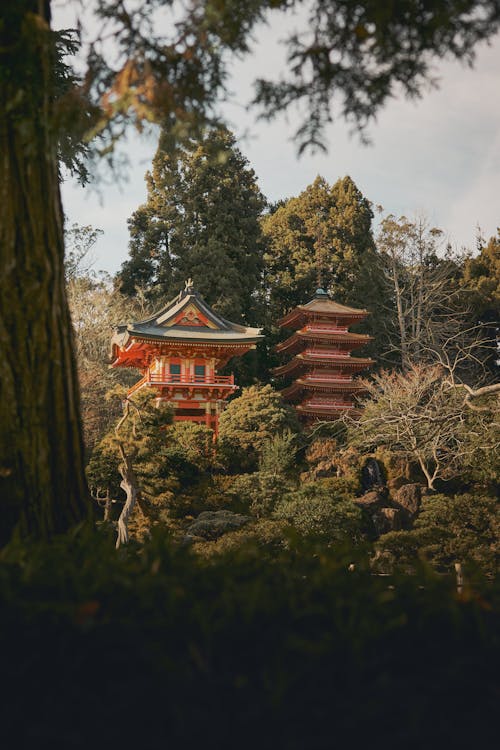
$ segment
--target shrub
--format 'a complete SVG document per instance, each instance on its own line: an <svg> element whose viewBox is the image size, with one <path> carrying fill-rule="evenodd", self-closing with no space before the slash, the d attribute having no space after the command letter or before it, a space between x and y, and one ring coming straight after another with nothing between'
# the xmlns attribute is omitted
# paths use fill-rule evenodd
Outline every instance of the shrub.
<svg viewBox="0 0 500 750"><path fill-rule="evenodd" d="M0 658L5 691L0 708L2 738L6 747L55 746L82 750L93 745L133 747L234 747L236 736L238 748L279 747L324 750L339 743L355 747L490 747L494 740L499 633L495 607L500 592L497 585L482 585L477 596L457 597L454 579L418 569L414 576L373 577L361 552L350 550L344 555L323 545L290 542L288 548L251 544L206 558L174 545L159 532L143 547L132 545L115 552L112 538L80 529L44 544L12 546L1 554L0 567ZM212 549L229 543L231 536L251 532L246 526L211 543Z"/></svg>
<svg viewBox="0 0 500 750"><path fill-rule="evenodd" d="M277 505L274 515L277 519L288 522L301 534L317 536L334 541L348 540L359 541L364 537L365 526L362 511L352 502L352 498L346 490L346 483L331 480L320 480L302 485L299 489L287 495L284 500Z"/></svg>
<svg viewBox="0 0 500 750"><path fill-rule="evenodd" d="M439 569L448 569L456 562L468 563L474 567L478 566L485 573L494 574L498 569L498 559L500 551L500 524L497 499L483 495L464 494L451 497L439 494L423 498L421 511L411 531L394 532L383 536L376 546L385 563L413 563L421 557L427 560Z"/></svg>
<svg viewBox="0 0 500 750"><path fill-rule="evenodd" d="M222 454L227 457L231 467L237 470L251 470L257 467L264 445L272 438L288 429L296 433L299 429L299 424L294 410L283 403L280 394L269 385L261 386L255 385L244 389L239 397L232 400L220 417L218 447Z"/></svg>

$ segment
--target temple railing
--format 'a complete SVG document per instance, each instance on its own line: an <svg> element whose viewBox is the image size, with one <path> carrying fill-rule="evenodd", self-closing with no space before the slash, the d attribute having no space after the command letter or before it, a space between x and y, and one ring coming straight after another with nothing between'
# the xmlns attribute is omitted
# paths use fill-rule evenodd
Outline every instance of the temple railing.
<svg viewBox="0 0 500 750"><path fill-rule="evenodd" d="M129 389L128 393L129 395L146 385L172 386L173 385L198 385L217 386L221 385L228 386L234 386L234 375L205 375L161 373L155 373L147 372L140 380Z"/></svg>
<svg viewBox="0 0 500 750"><path fill-rule="evenodd" d="M348 326L344 326L331 324L322 324L317 323L313 324L306 324L301 330L304 332L330 332L334 333L339 332L348 332Z"/></svg>
<svg viewBox="0 0 500 750"><path fill-rule="evenodd" d="M308 408L341 408L345 409L354 407L352 402L337 401L333 400L331 401L305 401L302 405Z"/></svg>

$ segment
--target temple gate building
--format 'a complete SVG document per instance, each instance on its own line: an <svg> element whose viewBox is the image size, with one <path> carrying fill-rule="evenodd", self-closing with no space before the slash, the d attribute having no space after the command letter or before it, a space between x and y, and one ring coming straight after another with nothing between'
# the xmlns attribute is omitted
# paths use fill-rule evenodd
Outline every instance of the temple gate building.
<svg viewBox="0 0 500 750"><path fill-rule="evenodd" d="M145 320L118 326L112 338L112 367L135 367L142 371L142 377L129 391L129 396L143 388L154 388L159 399L172 405L174 409L174 421L186 420L204 424L217 431L219 414L223 410L225 400L238 389L233 375L219 375L218 370L227 364L233 357L242 355L255 347L258 340L262 338L259 328L252 328L230 322L214 312L195 290L190 279L184 290L153 316Z"/></svg>
<svg viewBox="0 0 500 750"><path fill-rule="evenodd" d="M349 307L333 301L323 289L318 289L313 299L306 304L296 307L278 322L280 327L294 330L293 334L276 346L276 351L291 357L284 365L273 369L274 375L292 381L281 391L284 400L294 404L299 416L306 422L317 420L334 420L347 411L351 412L356 409L354 397L364 391L362 384L353 379L353 375L373 364L373 359L352 357L351 351L364 345L371 340L371 336L349 332L349 326L366 318L368 311Z"/></svg>

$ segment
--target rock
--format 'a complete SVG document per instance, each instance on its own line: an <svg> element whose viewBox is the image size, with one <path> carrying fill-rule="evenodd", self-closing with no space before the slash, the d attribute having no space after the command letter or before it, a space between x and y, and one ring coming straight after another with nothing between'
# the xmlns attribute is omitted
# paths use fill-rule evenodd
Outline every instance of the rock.
<svg viewBox="0 0 500 750"><path fill-rule="evenodd" d="M388 480L387 486L391 494L392 495L404 485L408 483L408 479L403 476L392 478L392 479Z"/></svg>
<svg viewBox="0 0 500 750"><path fill-rule="evenodd" d="M395 508L383 507L372 514L372 519L376 532L380 535L392 531L400 531L403 527L403 512L399 509Z"/></svg>
<svg viewBox="0 0 500 750"><path fill-rule="evenodd" d="M422 493L422 486L417 483L412 483L401 486L394 495L394 505L403 510L407 517L411 520L419 513L421 505Z"/></svg>
<svg viewBox="0 0 500 750"><path fill-rule="evenodd" d="M227 532L240 528L251 520L248 516L238 514L225 510L209 511L203 512L187 527L186 532L189 537L200 537L205 540L213 540L217 539Z"/></svg>
<svg viewBox="0 0 500 750"><path fill-rule="evenodd" d="M378 488L365 493L365 494L360 497L356 498L354 502L361 508L371 511L381 508L387 504L387 490L384 488Z"/></svg>

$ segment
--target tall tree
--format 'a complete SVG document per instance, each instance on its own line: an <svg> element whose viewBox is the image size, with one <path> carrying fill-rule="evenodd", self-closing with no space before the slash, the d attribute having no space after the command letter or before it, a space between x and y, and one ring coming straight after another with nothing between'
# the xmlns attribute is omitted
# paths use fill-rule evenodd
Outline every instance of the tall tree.
<svg viewBox="0 0 500 750"><path fill-rule="evenodd" d="M83 447L80 427L78 387L64 277L63 223L59 187L58 158L59 139L55 137L59 55L55 36L49 30L49 4L30 0L3 4L0 13L0 197L2 208L0 215L0 412L0 496L2 500L2 518L0 542L5 541L16 525L28 533L47 534L64 529L86 516L88 507L83 470Z"/></svg>
<svg viewBox="0 0 500 750"><path fill-rule="evenodd" d="M389 302L385 315L386 349L397 356L404 369L408 369L416 362L456 360L457 353L462 361L462 368L487 356L486 341L479 342L484 337L474 325L466 296L461 290L460 281L462 277L464 259L463 255L452 253L449 247L442 247L442 231L430 226L424 216L411 221L404 216L397 218L391 215L382 221L377 241L384 280L384 299ZM464 357L467 350L475 356Z"/></svg>
<svg viewBox="0 0 500 750"><path fill-rule="evenodd" d="M373 216L370 203L361 193L349 176L340 179L332 186L319 175L298 197L290 199L263 219L263 229L267 242L265 257L265 282L274 315L278 315L310 298L318 286L325 286L334 297L346 303L358 304L362 299L363 275L361 269L373 256L375 249L371 226Z"/></svg>
<svg viewBox="0 0 500 750"><path fill-rule="evenodd" d="M464 264L461 285L464 301L470 308L471 316L473 322L481 333L482 340L489 343L489 355L485 358L490 372L498 381L498 342L500 330L500 229L497 229L497 236L492 236L486 244L479 236L478 241L479 254L475 257L471 256L467 257Z"/></svg>
<svg viewBox="0 0 500 750"><path fill-rule="evenodd" d="M368 453L381 446L394 453L410 460L419 466L426 479L429 489L433 490L437 480L450 478L463 474L466 468L489 460L489 455L498 455L499 439L494 407L479 411L469 409L459 389L451 387L447 374L439 365L412 365L406 373L385 371L375 374L372 379L364 381L370 398L365 403L365 407L359 419L345 418L348 428L348 439L350 444Z"/></svg>
<svg viewBox="0 0 500 750"><path fill-rule="evenodd" d="M372 313L365 329L377 336L379 328L377 322L380 299L379 269L371 226L373 215L370 202L364 197L351 178L346 176L331 186L319 175L298 197L290 199L265 218L262 223L267 245L265 255L264 285L270 303L269 312L272 323L288 310L309 300L318 286L324 286L336 300L342 303L369 309Z"/></svg>
<svg viewBox="0 0 500 750"><path fill-rule="evenodd" d="M171 147L167 133L163 136L154 159L152 171L146 174L148 201L134 213L129 222L131 238L129 260L125 262L120 273L121 289L131 295L139 285L149 286L151 296L159 300L176 295L186 278L192 277L198 290L220 313L237 321L243 318L255 319L256 295L260 282L262 266L262 241L259 217L266 203L256 183L255 174L236 145L235 137L225 129L211 129L199 140L191 139L182 146Z"/></svg>

